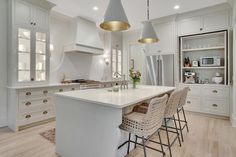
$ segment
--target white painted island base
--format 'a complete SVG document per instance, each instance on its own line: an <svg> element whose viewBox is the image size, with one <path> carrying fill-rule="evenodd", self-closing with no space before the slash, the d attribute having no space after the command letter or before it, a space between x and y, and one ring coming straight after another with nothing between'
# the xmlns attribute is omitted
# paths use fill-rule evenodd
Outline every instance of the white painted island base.
<svg viewBox="0 0 236 157"><path fill-rule="evenodd" d="M124 109L134 105L135 104L172 91L175 88L169 87L140 86L139 89L132 89L121 91L117 93L109 92L105 89L101 89L82 91L78 91L56 94L56 152L63 157L120 157L125 155L125 149L117 150L118 146L122 143L122 138L119 126L122 122L122 116Z"/></svg>

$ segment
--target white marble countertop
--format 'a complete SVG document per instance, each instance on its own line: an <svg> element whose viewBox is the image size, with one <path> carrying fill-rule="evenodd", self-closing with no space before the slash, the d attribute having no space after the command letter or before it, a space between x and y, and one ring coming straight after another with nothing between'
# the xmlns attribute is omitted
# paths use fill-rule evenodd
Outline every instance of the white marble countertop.
<svg viewBox="0 0 236 157"><path fill-rule="evenodd" d="M68 92L58 93L55 94L56 96L69 98L71 99L78 100L86 102L90 102L94 104L96 104L117 108L123 108L152 98L156 96L171 92L175 89L175 87L155 86L138 85L136 89L133 89L131 86L130 88L125 90L121 90L118 92L109 92L107 88L101 89L97 89L81 90Z"/></svg>
<svg viewBox="0 0 236 157"><path fill-rule="evenodd" d="M40 88L55 87L59 87L74 86L82 85L79 83L70 83L66 84L58 83L54 83L56 84L51 84L39 85L25 86L11 86L7 87L7 88L19 90L24 89Z"/></svg>

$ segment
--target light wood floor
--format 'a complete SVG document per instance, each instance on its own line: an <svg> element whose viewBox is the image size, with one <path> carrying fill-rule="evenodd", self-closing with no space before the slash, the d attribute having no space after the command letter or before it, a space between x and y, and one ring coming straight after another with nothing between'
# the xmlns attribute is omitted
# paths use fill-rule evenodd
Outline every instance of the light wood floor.
<svg viewBox="0 0 236 157"><path fill-rule="evenodd" d="M204 116L191 113L187 113L187 116L189 123L190 132L188 133L184 130L184 137L185 141L180 148L177 143L172 147L173 153L173 157L236 157L236 128L231 128L229 120L225 120ZM8 128L0 128L0 157L58 157L55 153L55 146L51 143L45 139L40 136L39 133L51 129L55 127L55 122L43 125L29 129L16 133L11 132ZM127 157L143 157L143 151L140 147L130 153ZM161 157L161 154L152 150L148 150L148 157ZM162 138L164 141L165 137L164 131L162 134ZM168 153L166 156L169 157Z"/></svg>

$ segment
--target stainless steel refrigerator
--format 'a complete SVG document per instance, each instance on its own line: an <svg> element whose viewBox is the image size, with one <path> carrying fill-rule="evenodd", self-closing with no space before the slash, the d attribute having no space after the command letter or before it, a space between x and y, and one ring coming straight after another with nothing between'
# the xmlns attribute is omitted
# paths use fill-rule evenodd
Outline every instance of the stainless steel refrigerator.
<svg viewBox="0 0 236 157"><path fill-rule="evenodd" d="M171 55L158 55L148 56L146 57L147 69L147 84L149 85L153 85L170 86L174 86L174 72L175 74L174 67L174 55L170 54Z"/></svg>

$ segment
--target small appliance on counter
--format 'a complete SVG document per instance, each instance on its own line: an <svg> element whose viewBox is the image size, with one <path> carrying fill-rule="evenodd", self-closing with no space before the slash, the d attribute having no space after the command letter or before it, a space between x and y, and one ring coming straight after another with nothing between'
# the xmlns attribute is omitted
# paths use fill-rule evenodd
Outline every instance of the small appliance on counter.
<svg viewBox="0 0 236 157"><path fill-rule="evenodd" d="M211 67L216 66L223 66L224 64L224 59L219 56L213 56L211 57L201 57L200 60L200 66L203 67L209 67L213 66Z"/></svg>
<svg viewBox="0 0 236 157"><path fill-rule="evenodd" d="M223 78L224 77L220 76L220 73L216 73L214 77L212 77L212 82L217 84L221 84L223 82Z"/></svg>
<svg viewBox="0 0 236 157"><path fill-rule="evenodd" d="M193 84L196 83L196 74L197 73L193 72L188 71L190 72L186 72L184 73L185 79L185 83L189 84Z"/></svg>
<svg viewBox="0 0 236 157"><path fill-rule="evenodd" d="M193 62L192 60L192 67L199 67L199 61L194 60Z"/></svg>

